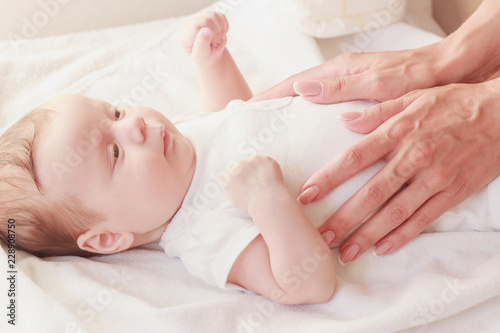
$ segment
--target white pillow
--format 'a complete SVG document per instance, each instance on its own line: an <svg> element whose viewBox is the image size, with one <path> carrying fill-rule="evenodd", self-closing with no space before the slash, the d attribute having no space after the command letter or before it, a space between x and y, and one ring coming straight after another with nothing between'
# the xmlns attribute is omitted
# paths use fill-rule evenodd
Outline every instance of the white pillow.
<svg viewBox="0 0 500 333"><path fill-rule="evenodd" d="M277 22L286 28L318 38L330 38L365 31L369 34L374 34L382 27L401 20L405 12L406 6L406 0L283 0L274 2L273 16Z"/></svg>

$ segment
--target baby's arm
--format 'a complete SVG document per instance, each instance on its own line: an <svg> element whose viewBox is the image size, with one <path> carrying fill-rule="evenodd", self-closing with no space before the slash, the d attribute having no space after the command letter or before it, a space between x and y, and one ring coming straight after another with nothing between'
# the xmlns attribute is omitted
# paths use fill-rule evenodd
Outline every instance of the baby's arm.
<svg viewBox="0 0 500 333"><path fill-rule="evenodd" d="M247 100L252 97L251 91L229 52L226 47L226 36L228 29L228 22L223 14L214 12L204 12L193 16L185 22L182 28L180 38L180 44L193 61L196 67L197 76L201 95L202 109L210 111L217 111L222 109L226 106L228 102L234 99L240 99Z"/></svg>
<svg viewBox="0 0 500 333"><path fill-rule="evenodd" d="M280 303L288 304L319 303L328 301L334 292L336 281L334 261L330 250L316 229L310 222L297 201L284 184L280 167L273 159L263 156L255 156L241 162L227 173L228 179L225 184L227 197L238 207L248 212L261 233L240 255L233 266L228 278L228 282L239 285L247 289L254 291Z"/></svg>

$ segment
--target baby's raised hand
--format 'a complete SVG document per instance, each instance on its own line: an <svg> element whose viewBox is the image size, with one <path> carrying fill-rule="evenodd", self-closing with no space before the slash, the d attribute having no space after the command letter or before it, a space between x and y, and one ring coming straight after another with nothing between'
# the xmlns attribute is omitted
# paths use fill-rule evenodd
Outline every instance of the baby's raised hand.
<svg viewBox="0 0 500 333"><path fill-rule="evenodd" d="M194 15L187 20L182 26L180 34L180 44L185 51L198 66L209 68L215 66L221 61L227 40L226 36L228 29L228 23L226 18L222 13L214 12L203 12Z"/></svg>
<svg viewBox="0 0 500 333"><path fill-rule="evenodd" d="M227 171L223 180L224 186L226 190L226 196L232 201L235 206L248 212L252 201L256 201L267 198L272 200L278 192L281 192L284 188L283 174L279 165L272 157L256 155L239 162Z"/></svg>

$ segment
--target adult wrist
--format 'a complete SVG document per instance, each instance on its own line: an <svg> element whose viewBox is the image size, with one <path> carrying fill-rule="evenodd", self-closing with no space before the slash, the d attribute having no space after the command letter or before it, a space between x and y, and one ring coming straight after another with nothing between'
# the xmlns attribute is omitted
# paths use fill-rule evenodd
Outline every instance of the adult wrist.
<svg viewBox="0 0 500 333"><path fill-rule="evenodd" d="M435 77L435 85L440 86L455 83L464 82L469 75L473 72L474 68L473 63L467 59L470 55L469 47L468 43L464 43L450 36L440 42L436 43L429 47L432 51L431 59Z"/></svg>
<svg viewBox="0 0 500 333"><path fill-rule="evenodd" d="M485 0L476 12L457 30L441 42L437 43L443 55L444 65L444 69L443 78L450 78L443 84L456 82L469 83L477 83L485 81L500 69L500 37L498 33L500 26L498 19L498 15L500 15L500 7L497 2L499 0Z"/></svg>

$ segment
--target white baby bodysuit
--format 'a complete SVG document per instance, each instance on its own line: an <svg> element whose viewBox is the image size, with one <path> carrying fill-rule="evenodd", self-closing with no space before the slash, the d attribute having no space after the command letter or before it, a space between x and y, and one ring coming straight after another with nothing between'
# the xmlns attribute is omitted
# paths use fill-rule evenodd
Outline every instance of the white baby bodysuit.
<svg viewBox="0 0 500 333"><path fill-rule="evenodd" d="M302 186L309 176L343 150L364 136L346 129L337 117L340 113L364 110L374 103L357 101L330 105L318 105L307 102L300 98L288 98L252 103L247 103L239 100L233 101L222 111L216 113L200 112L175 126L190 140L196 150L196 167L192 183L181 207L164 232L160 244L168 255L180 258L189 272L210 284L223 288L240 289L227 283L227 277L235 260L250 242L258 235L259 231L247 213L233 206L226 196L221 180L225 172L232 164L255 154L271 156L280 164L287 187L297 197ZM491 230L493 212L490 211L491 190L487 188L471 198L468 205L459 206L450 215L446 214L433 224L433 230ZM380 161L350 179L322 200L304 207L305 213L317 228L381 168L385 162ZM456 221L464 210L465 215ZM498 211L495 216L500 216Z"/></svg>

